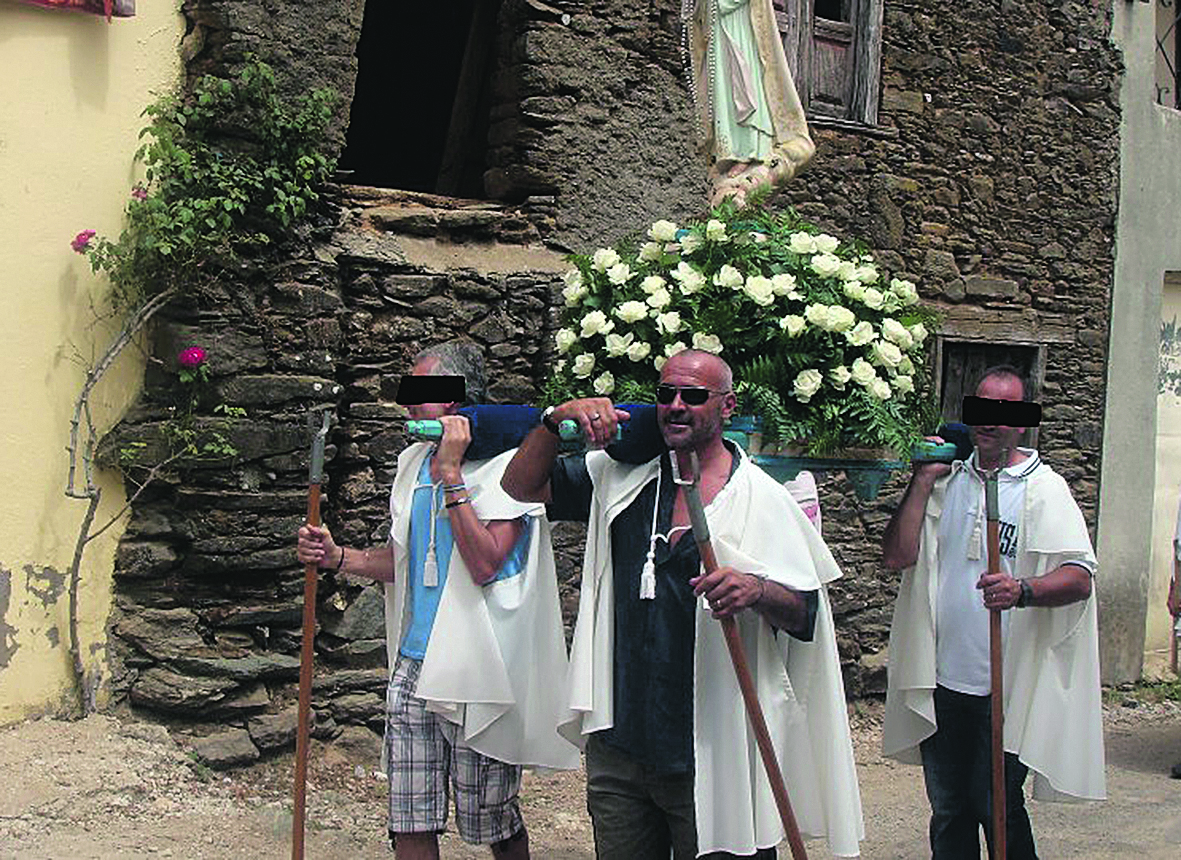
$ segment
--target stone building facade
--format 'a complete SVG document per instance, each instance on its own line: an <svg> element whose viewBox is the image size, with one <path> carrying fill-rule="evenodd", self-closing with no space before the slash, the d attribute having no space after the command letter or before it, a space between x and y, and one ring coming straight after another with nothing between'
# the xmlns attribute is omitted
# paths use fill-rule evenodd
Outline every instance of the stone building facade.
<svg viewBox="0 0 1181 860"><path fill-rule="evenodd" d="M341 184L315 225L235 276L217 306L174 306L157 330L156 353L165 364L149 373L141 403L108 440L108 452L135 440L157 445L175 390L169 362L179 346L205 345L214 377L200 421L230 438L240 453L231 460L185 464L175 481L161 482L137 501L117 563L117 610L110 623L118 692L136 706L166 711L197 723L232 726L237 747L210 756L241 761L291 739L303 573L293 559L293 536L304 512L309 410L328 406L336 411L326 483L325 519L342 541L363 545L383 539L392 462L404 443L391 388L417 348L463 333L487 348L498 401L534 401L552 353L555 285L565 251L590 249L640 231L659 216L680 220L703 210L705 179L680 58L680 3L675 0L502 0L484 38L483 88L466 96L483 110L484 137L464 151L483 158L483 201ZM1046 415L1038 443L1044 455L1070 482L1093 529L1096 519L1118 171L1120 58L1109 39L1110 2L880 0L880 96L874 125L830 118L813 123L818 152L807 171L777 198L838 235L861 237L888 268L916 280L923 298L944 311L936 368L957 401L967 371L994 356L1014 355L1034 372ZM275 14L235 0L188 0L185 58L192 73L228 68L252 51L272 63L292 88L329 84L344 95L337 138L348 155L350 133L367 120L347 112L358 74L351 47L363 38L362 0L284 3ZM875 503L857 502L839 475L821 479L826 535L845 573L832 592L849 694L881 693L895 580L880 568L878 542L906 477L899 475ZM320 593L315 707L322 732L339 723L378 724L384 678L378 593L326 577ZM567 599L577 585L577 533L566 532L560 550ZM244 407L246 419L225 418L211 411L217 402ZM799 4L778 2L786 31ZM398 132L391 127L390 158L398 157Z"/></svg>

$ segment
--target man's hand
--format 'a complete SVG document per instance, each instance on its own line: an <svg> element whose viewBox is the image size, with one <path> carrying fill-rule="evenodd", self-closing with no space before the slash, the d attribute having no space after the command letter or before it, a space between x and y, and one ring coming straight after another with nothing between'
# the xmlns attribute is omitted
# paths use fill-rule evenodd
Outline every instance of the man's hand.
<svg viewBox="0 0 1181 860"><path fill-rule="evenodd" d="M443 428L443 434L430 465L432 481L437 482L441 481L447 484L458 484L463 482L461 468L465 452L471 441L470 424L466 417L459 415L444 415L439 419Z"/></svg>
<svg viewBox="0 0 1181 860"><path fill-rule="evenodd" d="M1005 610L1013 608L1021 596L1021 585L1018 580L1002 572L997 574L983 574L979 579L976 585L977 589L982 590L985 606L990 610Z"/></svg>
<svg viewBox="0 0 1181 860"><path fill-rule="evenodd" d="M689 582L697 595L704 595L708 602L715 618L732 616L744 609L752 607L763 597L765 587L762 580L755 575L741 572L729 566L721 566L713 572L693 578Z"/></svg>
<svg viewBox="0 0 1181 860"><path fill-rule="evenodd" d="M306 524L297 531L297 558L303 564L315 564L319 567L335 567L339 562L341 555L341 549L335 544L329 531L326 527L317 527Z"/></svg>
<svg viewBox="0 0 1181 860"><path fill-rule="evenodd" d="M913 479L927 481L933 484L935 480L950 473L952 468L950 463L912 461ZM941 444L947 441L937 435L923 437L925 441Z"/></svg>
<svg viewBox="0 0 1181 860"><path fill-rule="evenodd" d="M631 417L626 411L616 409L609 398L587 398L569 401L556 407L549 417L551 421L558 424L565 420L574 420L582 430L586 446L590 448L602 448L615 441L618 423Z"/></svg>

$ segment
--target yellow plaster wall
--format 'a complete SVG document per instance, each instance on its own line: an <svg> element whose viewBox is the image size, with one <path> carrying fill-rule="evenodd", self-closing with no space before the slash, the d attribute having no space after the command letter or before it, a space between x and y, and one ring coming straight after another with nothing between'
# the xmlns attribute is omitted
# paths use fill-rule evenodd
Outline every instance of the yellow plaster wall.
<svg viewBox="0 0 1181 860"><path fill-rule="evenodd" d="M70 250L69 239L86 227L114 237L121 227L122 213L137 174L133 160L144 107L178 80L182 21L177 0L138 0L137 17L106 22L102 17L52 10L0 0L0 302L4 330L0 342L0 530L0 725L60 709L70 702L67 575L86 502L65 498L69 418L89 360L101 350L114 329L97 323L93 307L101 307L104 283L91 274L87 260ZM113 554L120 530L117 526L87 547L79 596L82 647L85 661L106 676L104 627L110 609ZM143 365L131 349L99 387L92 404L100 428L113 423L136 394ZM104 495L97 522L105 522L123 506L122 484L108 473L100 477Z"/></svg>

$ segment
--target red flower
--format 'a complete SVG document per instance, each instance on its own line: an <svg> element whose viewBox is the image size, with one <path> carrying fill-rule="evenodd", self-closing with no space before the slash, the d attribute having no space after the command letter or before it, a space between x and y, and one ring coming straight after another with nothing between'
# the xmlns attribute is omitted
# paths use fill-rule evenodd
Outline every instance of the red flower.
<svg viewBox="0 0 1181 860"><path fill-rule="evenodd" d="M92 229L86 229L77 234L70 244L72 249L79 254L84 254L89 248L91 239L96 235L96 231Z"/></svg>
<svg viewBox="0 0 1181 860"><path fill-rule="evenodd" d="M180 366L189 369L194 369L198 368L205 362L207 355L205 350L197 346L184 349L178 353L177 359Z"/></svg>

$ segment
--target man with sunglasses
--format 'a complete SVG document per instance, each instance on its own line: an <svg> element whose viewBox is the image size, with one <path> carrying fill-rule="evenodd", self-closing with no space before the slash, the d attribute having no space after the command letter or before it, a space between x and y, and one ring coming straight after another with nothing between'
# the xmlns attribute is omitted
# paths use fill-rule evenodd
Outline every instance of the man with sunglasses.
<svg viewBox="0 0 1181 860"><path fill-rule="evenodd" d="M305 525L298 533L298 560L385 583L387 642L390 670L384 759L390 783L389 831L399 860L438 860L438 841L454 799L459 833L466 842L490 845L493 857L527 860L528 840L518 803L522 765L570 769L578 766L577 749L554 731L565 705L559 693L566 673L565 647L548 524L539 505L516 502L500 490L500 477L511 453L476 462L463 459L471 438L467 419L456 413L461 405L482 399L485 378L482 354L473 342L453 341L426 349L415 357L412 373L401 379L397 399L415 419L440 419L445 430L439 443L413 443L400 454L390 498L390 542L379 548L361 550L336 544L328 530Z"/></svg>
<svg viewBox="0 0 1181 860"><path fill-rule="evenodd" d="M578 619L571 651L568 736L585 745L589 803L598 860L687 860L694 857L773 856L784 835L741 702L718 617L733 616L743 636L759 695L802 833L826 836L835 855L856 855L862 832L860 807L826 583L840 575L824 544L787 491L722 436L723 425L735 407L730 368L709 352L687 350L672 356L662 368L655 413L667 451L641 465L618 462L600 450L559 458L556 429L563 419L577 422L592 450L614 441L617 424L630 417L605 398L578 399L546 410L544 425L531 432L504 473L504 488L517 499L545 501L550 518L580 520L588 523ZM693 537L676 455L695 451L701 464L698 484L721 568L706 575Z"/></svg>
<svg viewBox="0 0 1181 860"><path fill-rule="evenodd" d="M1029 770L1033 770L1035 799L1101 799L1105 793L1096 611L1092 582L1096 563L1085 521L1064 480L1031 449L1018 446L1024 428L1040 421L1040 409L1028 401L1025 380L1013 366L997 366L985 371L973 398L965 398L964 421L971 426L975 452L954 464L916 463L911 482L883 537L885 567L903 571L891 629L887 700L883 730L884 754L922 766L932 813L928 832L935 860L979 856L979 827L991 843L990 671L989 612L1003 609L1004 729L1007 856L1013 860L1037 857L1022 788ZM988 574L984 472L997 469L1001 574Z"/></svg>

